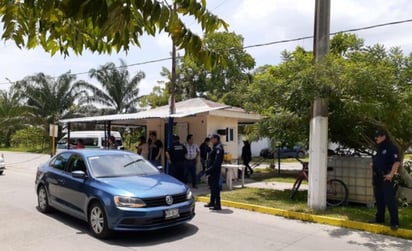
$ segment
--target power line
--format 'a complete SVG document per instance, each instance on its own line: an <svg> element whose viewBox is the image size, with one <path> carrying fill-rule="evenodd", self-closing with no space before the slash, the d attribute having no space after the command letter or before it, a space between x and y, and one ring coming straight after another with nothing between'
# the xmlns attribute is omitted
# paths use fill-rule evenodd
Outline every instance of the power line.
<svg viewBox="0 0 412 251"><path fill-rule="evenodd" d="M115 68L125 68L135 66L148 64L160 62L165 61L171 60L173 58L171 57L166 57L168 58L164 58L158 59L145 61L131 64L124 66L119 66ZM73 73L73 75L82 75L90 73L87 71L88 72Z"/></svg>
<svg viewBox="0 0 412 251"><path fill-rule="evenodd" d="M381 27L399 24L405 23L412 22L412 19L406 19L408 20L397 21L380 24L369 26L359 28L355 28L336 32L330 33L330 35L335 35L339 33L345 33L357 31L366 30ZM242 47L245 49L250 48L259 47L277 44L292 42L308 39L313 38L313 36L304 36L306 37L301 37L297 38L289 39L282 40L270 42L246 46Z"/></svg>
<svg viewBox="0 0 412 251"><path fill-rule="evenodd" d="M391 22L362 27L360 28L354 28L341 31L335 32L330 33L330 35L335 35L339 33L345 33L371 29L376 28L406 23L412 22L412 19L406 19L408 20L403 20ZM305 37L301 37L289 39L275 41L245 46L244 45L243 49L247 49L252 48L267 46L278 44L293 42L308 39L313 38L313 36L303 36ZM151 60L126 65L126 67L130 67L134 66L150 64L160 62L167 61L172 59L172 57L166 57L168 58L164 58ZM73 75L81 75L88 74L88 72L82 72L78 73L73 73ZM0 83L0 85L9 84L13 83L11 82L7 82L9 83L2 82L4 83ZM215 8L221 7L220 6L225 1L223 1L220 5Z"/></svg>

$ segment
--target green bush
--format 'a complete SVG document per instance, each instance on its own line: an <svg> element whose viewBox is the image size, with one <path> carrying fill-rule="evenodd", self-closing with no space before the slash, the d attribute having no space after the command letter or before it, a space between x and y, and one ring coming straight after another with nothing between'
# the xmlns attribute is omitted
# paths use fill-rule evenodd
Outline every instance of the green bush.
<svg viewBox="0 0 412 251"><path fill-rule="evenodd" d="M11 139L11 143L12 147L33 149L37 149L39 148L43 149L47 146L49 145L50 141L49 136L48 136L46 131L42 128L36 127L30 127L16 131L16 133L12 135Z"/></svg>

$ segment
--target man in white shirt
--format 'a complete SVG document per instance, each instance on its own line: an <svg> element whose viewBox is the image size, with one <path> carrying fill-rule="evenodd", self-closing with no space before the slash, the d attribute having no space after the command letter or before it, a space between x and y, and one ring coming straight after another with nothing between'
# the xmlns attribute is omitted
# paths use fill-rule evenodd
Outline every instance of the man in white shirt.
<svg viewBox="0 0 412 251"><path fill-rule="evenodd" d="M185 156L185 171L186 181L189 181L189 176L192 183L192 188L197 188L196 181L197 183L196 172L197 159L198 157L200 152L199 148L197 144L193 143L193 135L189 134L184 145L186 147L187 151L187 152Z"/></svg>

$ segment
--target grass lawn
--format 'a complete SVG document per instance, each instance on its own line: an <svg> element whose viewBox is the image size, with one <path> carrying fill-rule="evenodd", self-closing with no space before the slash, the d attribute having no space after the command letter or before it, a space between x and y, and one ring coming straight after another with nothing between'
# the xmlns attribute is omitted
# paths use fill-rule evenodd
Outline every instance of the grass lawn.
<svg viewBox="0 0 412 251"><path fill-rule="evenodd" d="M48 154L52 151L49 149L41 149L41 147L39 146L37 147L7 147L9 148L0 147L0 151L5 152L3 151L14 152L20 152L37 153L43 153Z"/></svg>
<svg viewBox="0 0 412 251"><path fill-rule="evenodd" d="M290 190L281 191L277 190L256 188L243 188L230 191L222 191L221 196L222 200L226 200L263 206L271 207L299 212L309 213L356 221L365 222L374 218L376 210L375 208L369 208L362 204L356 204L350 203L349 205L333 208L328 208L324 211L320 212L313 212L307 205L307 191L299 191L294 200L290 200ZM271 182L272 181L294 183L297 171L287 171L283 170L279 175L276 170L268 168L266 169L256 169L256 171L253 175L253 179L257 181ZM402 228L412 229L412 206L410 205L407 207L399 207L399 213L400 223ZM387 212L386 225L389 225L389 216Z"/></svg>

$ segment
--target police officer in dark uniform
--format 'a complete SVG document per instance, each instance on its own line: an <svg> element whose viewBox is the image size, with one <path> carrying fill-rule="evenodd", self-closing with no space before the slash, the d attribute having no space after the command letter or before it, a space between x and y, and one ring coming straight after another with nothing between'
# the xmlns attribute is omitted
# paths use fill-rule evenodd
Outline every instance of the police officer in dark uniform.
<svg viewBox="0 0 412 251"><path fill-rule="evenodd" d="M396 199L396 191L393 179L398 170L400 165L399 152L397 148L389 139L387 133L383 130L377 130L375 134L375 140L377 144L377 152L373 159L372 167L373 169L373 184L377 210L375 218L369 223L383 223L385 219L385 209L387 206L390 216L390 225L392 230L397 230L399 227L398 211Z"/></svg>
<svg viewBox="0 0 412 251"><path fill-rule="evenodd" d="M180 137L175 135L174 138L173 146L168 149L166 153L166 157L170 166L169 174L176 178L184 183L186 182L185 179L184 171L185 163L185 156L187 152L187 151L184 145L179 142L180 138L178 138Z"/></svg>
<svg viewBox="0 0 412 251"><path fill-rule="evenodd" d="M210 202L204 206L208 207L212 210L221 210L220 191L220 186L219 182L221 174L221 166L223 162L224 156L224 151L223 146L220 141L220 136L217 134L213 134L211 137L211 142L213 145L212 151L209 156L208 169L206 169L206 174L211 176L209 178L210 183L211 195Z"/></svg>

